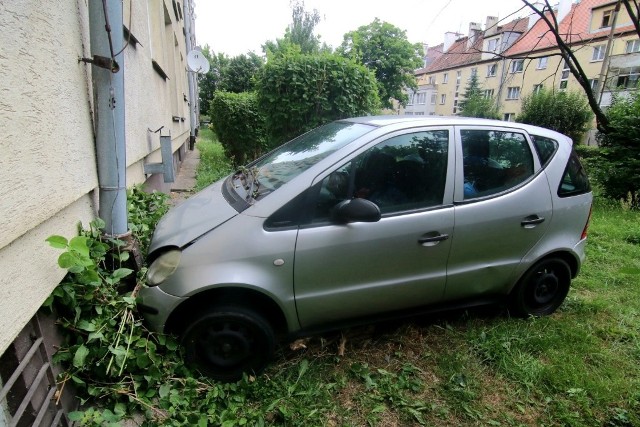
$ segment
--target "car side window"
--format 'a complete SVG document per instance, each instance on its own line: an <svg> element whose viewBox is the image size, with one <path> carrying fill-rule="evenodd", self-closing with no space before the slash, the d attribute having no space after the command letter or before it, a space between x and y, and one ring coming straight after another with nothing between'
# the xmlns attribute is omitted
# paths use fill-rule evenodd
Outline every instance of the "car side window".
<svg viewBox="0 0 640 427"><path fill-rule="evenodd" d="M512 188L523 182L533 175L534 169L533 157L525 136L521 133L492 130L472 130L461 130L462 149L463 153L464 200L495 194Z"/></svg>
<svg viewBox="0 0 640 427"><path fill-rule="evenodd" d="M558 191L558 197L568 197L580 194L589 193L591 189L587 174L583 167L575 150L572 150L571 154L568 160Z"/></svg>
<svg viewBox="0 0 640 427"><path fill-rule="evenodd" d="M365 198L377 204L383 214L426 208L442 204L444 195L448 158L449 130L434 130L406 134L390 138L361 154L326 177L321 183L312 222L320 222L328 220L331 214L331 209L341 201L353 198Z"/></svg>
<svg viewBox="0 0 640 427"><path fill-rule="evenodd" d="M551 159L557 150L558 146L558 142L553 139L546 137L535 135L530 135L533 142L542 166L544 168Z"/></svg>

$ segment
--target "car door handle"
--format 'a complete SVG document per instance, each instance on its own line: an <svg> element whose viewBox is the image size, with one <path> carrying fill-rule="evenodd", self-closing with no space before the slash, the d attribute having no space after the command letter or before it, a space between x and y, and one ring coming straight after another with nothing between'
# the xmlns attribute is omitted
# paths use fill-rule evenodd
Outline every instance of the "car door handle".
<svg viewBox="0 0 640 427"><path fill-rule="evenodd" d="M422 245L423 246L434 246L440 242L448 239L449 238L449 234L441 234L439 233L434 235L434 233L428 233L418 238L418 243Z"/></svg>
<svg viewBox="0 0 640 427"><path fill-rule="evenodd" d="M545 218L537 215L530 215L522 220L521 222L521 226L525 228L532 228L539 224L540 224L545 221Z"/></svg>

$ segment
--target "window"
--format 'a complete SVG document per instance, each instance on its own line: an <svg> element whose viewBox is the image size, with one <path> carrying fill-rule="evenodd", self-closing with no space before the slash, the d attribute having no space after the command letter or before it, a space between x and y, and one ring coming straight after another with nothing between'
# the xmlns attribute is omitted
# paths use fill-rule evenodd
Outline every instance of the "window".
<svg viewBox="0 0 640 427"><path fill-rule="evenodd" d="M605 53L605 45L601 45L593 47L592 61L601 61L604 59Z"/></svg>
<svg viewBox="0 0 640 427"><path fill-rule="evenodd" d="M422 92L417 94L417 103L423 105L425 104L426 100L426 93Z"/></svg>
<svg viewBox="0 0 640 427"><path fill-rule="evenodd" d="M533 93L539 93L543 88L543 84L535 84L533 88Z"/></svg>
<svg viewBox="0 0 640 427"><path fill-rule="evenodd" d="M435 76L429 76L428 81L430 85L432 85L436 84L436 80Z"/></svg>
<svg viewBox="0 0 640 427"><path fill-rule="evenodd" d="M586 173L579 160L578 156L575 151L572 151L565 170L558 191L558 197L568 197L589 192L591 189Z"/></svg>
<svg viewBox="0 0 640 427"><path fill-rule="evenodd" d="M515 119L515 113L505 113L504 116L503 120L509 122L513 122Z"/></svg>
<svg viewBox="0 0 640 427"><path fill-rule="evenodd" d="M640 52L640 39L636 39L634 40L630 40L626 42L626 44L625 53L633 53Z"/></svg>
<svg viewBox="0 0 640 427"><path fill-rule="evenodd" d="M540 57L542 58L538 58L537 65L536 69L546 69L547 67L548 61L548 57Z"/></svg>
<svg viewBox="0 0 640 427"><path fill-rule="evenodd" d="M519 99L520 93L520 87L508 87L507 94L507 100L514 100Z"/></svg>
<svg viewBox="0 0 640 427"><path fill-rule="evenodd" d="M598 89L598 85L599 81L598 79L590 79L588 80L590 88L594 91L595 91Z"/></svg>
<svg viewBox="0 0 640 427"><path fill-rule="evenodd" d="M640 73L640 67L629 67L627 68L623 68L621 69L616 81L616 87L621 88L629 89L636 88L639 79Z"/></svg>
<svg viewBox="0 0 640 427"><path fill-rule="evenodd" d="M488 46L487 50L490 52L496 52L497 50L498 43L498 39L492 39L488 41Z"/></svg>
<svg viewBox="0 0 640 427"><path fill-rule="evenodd" d="M461 71L457 71L456 74L456 84L460 84L462 72Z"/></svg>
<svg viewBox="0 0 640 427"><path fill-rule="evenodd" d="M563 66L563 70L561 76L560 84L559 88L561 89L565 89L567 88L570 71L569 67L566 61L565 61Z"/></svg>
<svg viewBox="0 0 640 427"><path fill-rule="evenodd" d="M550 138L534 135L530 135L532 139L541 164L544 168L555 153L558 147L558 142Z"/></svg>
<svg viewBox="0 0 640 427"><path fill-rule="evenodd" d="M484 97L487 98L493 98L494 94L494 89L485 89L483 93Z"/></svg>
<svg viewBox="0 0 640 427"><path fill-rule="evenodd" d="M443 105L445 104L446 100L446 94L441 94L440 100L440 104Z"/></svg>
<svg viewBox="0 0 640 427"><path fill-rule="evenodd" d="M514 60L511 62L510 71L511 73L515 73L522 72L523 70L523 66L524 60L520 59L516 60Z"/></svg>
<svg viewBox="0 0 640 427"><path fill-rule="evenodd" d="M608 11L604 11L601 23L601 28L609 27L611 24L613 10L606 10Z"/></svg>
<svg viewBox="0 0 640 427"><path fill-rule="evenodd" d="M474 77L472 76L477 76L477 68L475 67L473 68L471 68L471 76Z"/></svg>
<svg viewBox="0 0 640 427"><path fill-rule="evenodd" d="M452 113L455 115L457 113L458 107L458 100L456 100L458 99L454 100L454 104L453 106Z"/></svg>
<svg viewBox="0 0 640 427"><path fill-rule="evenodd" d="M522 133L487 130L464 130L460 132L462 141L464 188L464 199L469 199L491 195L508 190L517 186L533 175L533 156L526 139Z"/></svg>
<svg viewBox="0 0 640 427"><path fill-rule="evenodd" d="M487 77L491 77L496 76L497 66L497 64L491 64L487 66Z"/></svg>
<svg viewBox="0 0 640 427"><path fill-rule="evenodd" d="M361 154L333 172L321 181L312 222L316 223L329 221L332 209L339 203L352 198L364 198L378 205L382 214L386 214L431 207L442 204L445 186L449 143L449 134L447 130L431 130L392 137Z"/></svg>
<svg viewBox="0 0 640 427"><path fill-rule="evenodd" d="M448 73L444 73L443 75L443 79L442 83L445 84L448 82Z"/></svg>
<svg viewBox="0 0 640 427"><path fill-rule="evenodd" d="M410 91L409 90L408 97L407 105L413 105L414 101L414 92Z"/></svg>
<svg viewBox="0 0 640 427"><path fill-rule="evenodd" d="M437 100L437 94L432 94L430 100L431 105L435 105Z"/></svg>

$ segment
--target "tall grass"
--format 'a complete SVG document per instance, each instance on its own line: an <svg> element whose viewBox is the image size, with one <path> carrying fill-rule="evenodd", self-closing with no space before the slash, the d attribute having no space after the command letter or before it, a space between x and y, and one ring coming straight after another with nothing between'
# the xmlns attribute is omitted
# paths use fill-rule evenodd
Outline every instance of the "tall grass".
<svg viewBox="0 0 640 427"><path fill-rule="evenodd" d="M196 171L196 191L200 190L212 183L227 175L233 171L233 164L226 158L222 145L217 140L214 133L209 128L202 128L199 133L198 141L196 145L200 153L200 162Z"/></svg>

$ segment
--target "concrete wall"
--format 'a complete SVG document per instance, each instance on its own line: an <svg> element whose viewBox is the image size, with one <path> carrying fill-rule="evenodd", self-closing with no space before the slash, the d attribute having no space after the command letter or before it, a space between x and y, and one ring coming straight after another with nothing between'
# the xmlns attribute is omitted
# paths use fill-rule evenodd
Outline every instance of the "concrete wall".
<svg viewBox="0 0 640 427"><path fill-rule="evenodd" d="M91 66L78 61L81 57L90 57L88 2L84 0L56 2L23 0L0 2L0 153L0 294L0 353L4 352L65 274L57 265L58 250L50 249L44 241L49 235L58 234L71 237L77 234L78 223L88 224L97 214L97 179L93 126ZM147 182L168 192L170 186L159 177L144 174L143 163L160 162L159 135L148 131L164 126L164 132L171 132L176 168L190 133L185 41L183 32L184 16L175 13L171 0L123 1L125 26L139 43L130 42L125 49L125 92L127 164L127 185ZM150 24L156 17L165 52L153 52L151 40L154 36ZM152 58L162 53L169 78L165 79L153 68ZM149 5L159 6L163 13L155 17L149 16ZM121 24L111 22L112 31L121 31ZM173 116L186 118L174 122Z"/></svg>

